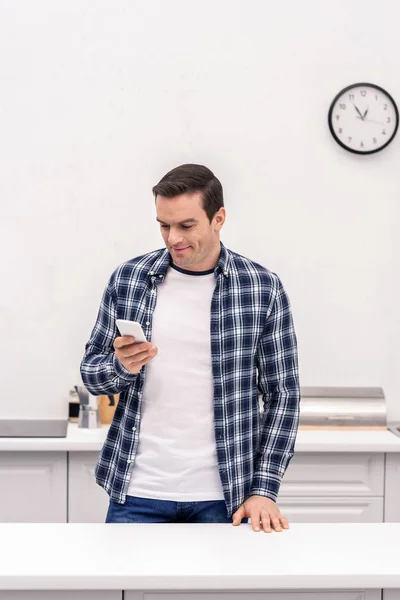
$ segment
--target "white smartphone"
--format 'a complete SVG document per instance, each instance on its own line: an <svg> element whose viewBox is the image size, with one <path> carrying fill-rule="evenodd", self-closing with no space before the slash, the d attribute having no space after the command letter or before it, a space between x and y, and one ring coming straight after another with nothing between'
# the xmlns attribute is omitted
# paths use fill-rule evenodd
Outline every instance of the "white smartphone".
<svg viewBox="0 0 400 600"><path fill-rule="evenodd" d="M145 335L141 326L139 322L121 319L116 319L116 324L120 332L121 336L135 336L135 342L133 343L138 343L147 342Z"/></svg>

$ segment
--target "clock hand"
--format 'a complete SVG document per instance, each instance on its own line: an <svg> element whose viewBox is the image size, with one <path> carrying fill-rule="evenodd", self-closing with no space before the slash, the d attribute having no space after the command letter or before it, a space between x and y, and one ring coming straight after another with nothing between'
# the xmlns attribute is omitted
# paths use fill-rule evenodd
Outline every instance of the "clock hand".
<svg viewBox="0 0 400 600"><path fill-rule="evenodd" d="M368 107L363 116L363 118L364 120L368 112L369 108L370 107Z"/></svg>
<svg viewBox="0 0 400 600"><path fill-rule="evenodd" d="M361 116L356 116L356 118L359 118L365 122L378 124L382 125L386 125L382 122L379 122L374 120L368 119L366 119Z"/></svg>
<svg viewBox="0 0 400 600"><path fill-rule="evenodd" d="M365 121L369 123L373 123L378 124L384 126L382 125L386 125L382 122L380 122L373 120L369 119L365 119Z"/></svg>
<svg viewBox="0 0 400 600"><path fill-rule="evenodd" d="M359 114L361 119L364 120L363 115L362 117L361 113L357 107L357 106L354 105L354 107Z"/></svg>

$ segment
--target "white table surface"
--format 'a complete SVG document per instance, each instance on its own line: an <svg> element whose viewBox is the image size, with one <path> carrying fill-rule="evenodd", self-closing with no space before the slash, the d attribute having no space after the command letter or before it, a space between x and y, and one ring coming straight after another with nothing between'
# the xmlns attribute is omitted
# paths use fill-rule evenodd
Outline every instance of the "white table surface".
<svg viewBox="0 0 400 600"><path fill-rule="evenodd" d="M295 452L391 452L400 453L400 438L389 431L379 430L304 430L300 429L297 436ZM68 429L66 438L0 438L0 451L100 451L107 433L109 426L105 425L93 430L79 428L76 424L68 423Z"/></svg>
<svg viewBox="0 0 400 600"><path fill-rule="evenodd" d="M291 524L289 529L281 532L254 532L250 523L237 526L228 524L22 524L0 523L0 589L39 590L51 589L190 590L345 589L400 588L400 523L367 523L338 524L333 523Z"/></svg>

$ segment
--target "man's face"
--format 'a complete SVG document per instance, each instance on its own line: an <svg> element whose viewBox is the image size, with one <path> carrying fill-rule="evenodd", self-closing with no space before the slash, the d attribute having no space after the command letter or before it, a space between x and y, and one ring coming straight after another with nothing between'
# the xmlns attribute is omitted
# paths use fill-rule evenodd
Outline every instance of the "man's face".
<svg viewBox="0 0 400 600"><path fill-rule="evenodd" d="M206 213L203 208L201 192L182 194L173 198L166 198L157 194L156 205L157 219L160 223L160 228L166 247L171 253L174 264L185 269L197 271L213 269L219 256L220 246L220 231L225 219L225 209L221 207L210 223Z"/></svg>

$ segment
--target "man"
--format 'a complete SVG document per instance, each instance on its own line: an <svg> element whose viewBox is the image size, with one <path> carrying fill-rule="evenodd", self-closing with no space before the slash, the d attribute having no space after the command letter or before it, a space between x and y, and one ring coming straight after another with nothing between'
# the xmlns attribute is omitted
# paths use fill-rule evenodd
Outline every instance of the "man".
<svg viewBox="0 0 400 600"><path fill-rule="evenodd" d="M221 183L207 167L186 163L167 173L153 189L157 218L166 247L125 262L114 271L104 292L97 318L81 364L82 381L92 395L120 393L120 399L95 470L96 481L111 496L106 522L220 522L238 525L250 518L255 531L280 531L289 525L276 504L281 479L293 455L298 425L300 396L296 337L288 297L278 276L260 265L226 248L219 239L226 215ZM117 318L140 321L148 342L133 344L135 338L119 335L115 322ZM262 421L259 409L259 392L263 398L264 409Z"/></svg>

